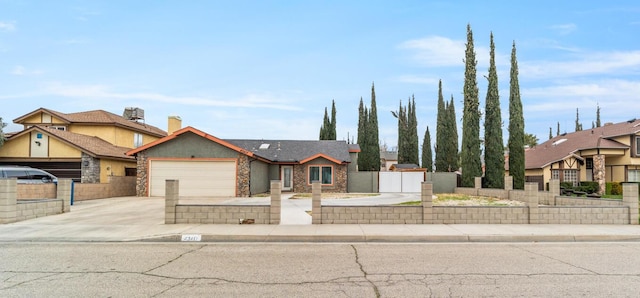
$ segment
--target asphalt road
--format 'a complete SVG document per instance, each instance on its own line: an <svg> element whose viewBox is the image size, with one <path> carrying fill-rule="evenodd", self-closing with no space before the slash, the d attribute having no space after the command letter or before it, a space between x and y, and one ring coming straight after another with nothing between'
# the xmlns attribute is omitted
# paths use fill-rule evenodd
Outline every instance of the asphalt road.
<svg viewBox="0 0 640 298"><path fill-rule="evenodd" d="M640 243L509 243L413 244L392 244L220 243L42 243L9 242L0 244L0 297L277 297L637 297L640 290Z"/></svg>

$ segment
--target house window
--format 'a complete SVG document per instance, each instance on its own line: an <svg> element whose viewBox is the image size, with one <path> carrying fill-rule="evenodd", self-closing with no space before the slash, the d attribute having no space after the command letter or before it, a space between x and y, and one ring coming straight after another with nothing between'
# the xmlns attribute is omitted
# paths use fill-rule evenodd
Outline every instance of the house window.
<svg viewBox="0 0 640 298"><path fill-rule="evenodd" d="M50 128L58 130L65 131L66 129L66 127L64 126L50 126Z"/></svg>
<svg viewBox="0 0 640 298"><path fill-rule="evenodd" d="M560 178L560 170L552 170L551 175L551 179L559 180Z"/></svg>
<svg viewBox="0 0 640 298"><path fill-rule="evenodd" d="M639 157L640 157L640 136L636 136L636 156Z"/></svg>
<svg viewBox="0 0 640 298"><path fill-rule="evenodd" d="M640 170L628 170L628 181L631 182L640 182Z"/></svg>
<svg viewBox="0 0 640 298"><path fill-rule="evenodd" d="M333 167L329 166L310 166L309 169L309 183L316 181L320 181L322 185L328 185L333 184L333 177L332 173L333 171Z"/></svg>
<svg viewBox="0 0 640 298"><path fill-rule="evenodd" d="M576 186L578 182L578 174L577 170L564 170L563 175L564 175L562 183L563 182L572 182L574 186Z"/></svg>
<svg viewBox="0 0 640 298"><path fill-rule="evenodd" d="M134 148L135 148L139 147L143 145L143 138L142 134L136 133L134 133Z"/></svg>

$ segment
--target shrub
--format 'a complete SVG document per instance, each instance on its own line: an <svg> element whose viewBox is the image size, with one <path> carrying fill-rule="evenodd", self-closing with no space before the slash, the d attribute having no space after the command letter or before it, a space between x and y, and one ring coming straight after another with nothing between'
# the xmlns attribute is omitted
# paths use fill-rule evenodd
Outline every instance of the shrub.
<svg viewBox="0 0 640 298"><path fill-rule="evenodd" d="M597 193L599 190L599 186L598 182L588 181L583 181L585 182L580 182L580 186L575 189L581 191L588 193Z"/></svg>
<svg viewBox="0 0 640 298"><path fill-rule="evenodd" d="M622 186L620 182L611 182L606 184L607 194L614 195L622 195Z"/></svg>

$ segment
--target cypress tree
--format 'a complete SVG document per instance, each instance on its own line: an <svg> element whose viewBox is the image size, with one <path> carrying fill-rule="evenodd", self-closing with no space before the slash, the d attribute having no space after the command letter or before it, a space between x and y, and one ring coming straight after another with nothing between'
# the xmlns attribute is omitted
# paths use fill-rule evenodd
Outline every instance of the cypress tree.
<svg viewBox="0 0 640 298"><path fill-rule="evenodd" d="M446 154L447 142L451 142L451 137L446 135L447 131L447 112L444 101L442 93L442 82L440 79L439 84L438 93L437 114L436 133L435 156L435 170L438 172L445 172L449 171L447 163Z"/></svg>
<svg viewBox="0 0 640 298"><path fill-rule="evenodd" d="M449 137L449 140L445 140L446 147L445 152L445 157L446 167L444 171L450 172L454 172L458 170L460 166L459 153L459 146L457 126L457 122L455 113L455 109L453 95L446 107L445 128L445 135Z"/></svg>
<svg viewBox="0 0 640 298"><path fill-rule="evenodd" d="M429 128L427 125L422 145L422 160L421 167L426 168L428 172L433 172L433 160L431 144L431 138Z"/></svg>
<svg viewBox="0 0 640 298"><path fill-rule="evenodd" d="M520 96L519 81L518 76L519 72L517 62L515 40L512 46L511 60L510 81L509 110L509 126L508 130L509 134L508 144L509 156L509 172L513 179L513 189L524 189L525 178L524 141L525 136L524 129L524 121L522 104ZM552 130L550 126L549 131L549 138L552 139Z"/></svg>
<svg viewBox="0 0 640 298"><path fill-rule="evenodd" d="M371 167L371 171L380 171L380 155L379 130L377 116L377 112L375 90L374 83L372 83L371 92L371 105L370 112L368 116L367 134L368 134L370 139L368 151L369 149Z"/></svg>
<svg viewBox="0 0 640 298"><path fill-rule="evenodd" d="M337 134L336 117L336 113L335 100L332 100L332 109L330 123L330 128L327 133L327 139L330 140L336 140L337 138Z"/></svg>
<svg viewBox="0 0 640 298"><path fill-rule="evenodd" d="M330 121L328 115L327 108L325 107L323 122L322 127L321 125L319 136L319 140L329 140L328 135L330 127Z"/></svg>
<svg viewBox="0 0 640 298"><path fill-rule="evenodd" d="M558 121L557 123L556 136L559 136L560 134L560 125Z"/></svg>
<svg viewBox="0 0 640 298"><path fill-rule="evenodd" d="M358 129L357 142L361 149L361 151L358 157L358 169L362 171L367 171L368 169L367 159L366 140L366 135L368 119L367 118L366 108L364 105L362 97L360 100L359 108Z"/></svg>
<svg viewBox="0 0 640 298"><path fill-rule="evenodd" d="M477 60L476 62L473 40L473 34L469 23L467 26L467 40L465 54L465 75L463 92L464 98L463 119L463 130L461 154L462 178L462 187L473 187L475 182L475 177L482 177L482 166L480 158L481 153L480 148L479 128L480 117L478 91L476 72Z"/></svg>
<svg viewBox="0 0 640 298"><path fill-rule="evenodd" d="M596 124L595 122L596 127L601 127L600 113L600 109L599 105L597 105L596 120Z"/></svg>
<svg viewBox="0 0 640 298"><path fill-rule="evenodd" d="M417 122L416 107L415 98L413 94L408 106L407 123L407 128L408 152L407 150L408 158L407 163L419 165L419 140L417 127L418 123Z"/></svg>
<svg viewBox="0 0 640 298"><path fill-rule="evenodd" d="M407 113L407 109L402 105L402 101L400 101L399 108L397 112L392 112L393 116L398 119L397 125L398 137L398 142L397 140L398 148L398 154L397 158L399 164L404 164L408 163L409 159L409 155L410 146L408 138L409 136L408 132Z"/></svg>
<svg viewBox="0 0 640 298"><path fill-rule="evenodd" d="M553 128L549 127L549 139L552 139L553 137L552 133L552 129Z"/></svg>
<svg viewBox="0 0 640 298"><path fill-rule="evenodd" d="M495 46L492 32L490 38L490 62L488 78L488 87L485 104L484 140L485 154L485 175L486 187L491 188L504 188L505 163L504 160L504 146L502 134L502 124L497 72L495 64Z"/></svg>
<svg viewBox="0 0 640 298"><path fill-rule="evenodd" d="M582 125L579 121L579 110L580 109L576 108L576 112L575 129L576 133L577 131L581 131L582 129Z"/></svg>

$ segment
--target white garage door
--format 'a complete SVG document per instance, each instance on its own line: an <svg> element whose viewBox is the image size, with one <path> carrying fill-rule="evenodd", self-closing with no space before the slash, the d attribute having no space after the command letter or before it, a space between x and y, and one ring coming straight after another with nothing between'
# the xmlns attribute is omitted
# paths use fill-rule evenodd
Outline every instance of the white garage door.
<svg viewBox="0 0 640 298"><path fill-rule="evenodd" d="M174 179L179 180L179 196L235 196L236 174L236 161L179 161L151 160L150 165L149 192L151 196L165 196L165 180L169 180Z"/></svg>

